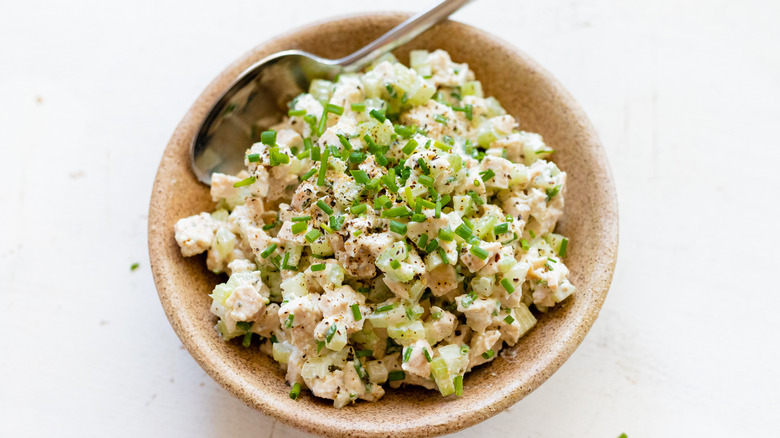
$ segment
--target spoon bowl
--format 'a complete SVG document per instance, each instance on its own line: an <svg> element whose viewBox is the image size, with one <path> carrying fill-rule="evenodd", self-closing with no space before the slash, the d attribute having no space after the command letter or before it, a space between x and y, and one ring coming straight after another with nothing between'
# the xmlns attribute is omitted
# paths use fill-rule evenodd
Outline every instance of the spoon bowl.
<svg viewBox="0 0 780 438"><path fill-rule="evenodd" d="M191 166L197 178L205 184L210 184L212 172L235 174L244 167L244 152L258 139L261 132L281 121L286 112L286 104L294 97L307 90L311 81L316 78L332 80L341 72L357 71L391 50L406 43L435 24L445 19L472 0L442 0L425 10L411 17L360 49L339 59L327 59L299 50L287 50L269 56L246 69L214 104L203 121L191 146Z"/></svg>

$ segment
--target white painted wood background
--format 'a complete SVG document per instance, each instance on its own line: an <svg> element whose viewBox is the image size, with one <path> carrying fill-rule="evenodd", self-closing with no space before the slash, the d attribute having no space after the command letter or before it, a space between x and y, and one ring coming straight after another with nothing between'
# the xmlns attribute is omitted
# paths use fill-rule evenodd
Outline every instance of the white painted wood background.
<svg viewBox="0 0 780 438"><path fill-rule="evenodd" d="M720 437L777 435L779 429L780 292L775 277L780 267L778 224L780 88L780 1L671 0L516 1L478 0L454 18L492 32L516 45L547 67L579 100L597 128L610 157L619 195L621 233L619 259L613 285L600 317L579 350L544 386L505 412L455 436L592 437ZM0 161L4 170L0 190L0 436L306 437L248 408L215 384L193 361L173 333L159 305L148 262L146 239L147 206L157 163L170 134L195 97L218 72L253 45L298 25L332 16L378 9L415 10L420 1L400 0L377 6L358 0L328 2L240 0L220 1L0 1Z"/></svg>

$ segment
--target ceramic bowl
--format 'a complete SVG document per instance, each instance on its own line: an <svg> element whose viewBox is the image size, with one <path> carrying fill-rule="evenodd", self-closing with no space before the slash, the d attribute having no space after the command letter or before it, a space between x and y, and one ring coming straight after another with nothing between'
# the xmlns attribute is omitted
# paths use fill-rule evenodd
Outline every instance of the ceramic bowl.
<svg viewBox="0 0 780 438"><path fill-rule="evenodd" d="M297 401L290 400L283 373L272 359L257 350L222 341L214 331L215 317L209 312L211 289L225 279L207 271L204 257L183 258L174 239L173 226L178 219L213 208L207 187L198 182L190 170L189 145L208 109L241 71L256 61L284 49L302 49L324 57L337 58L358 49L405 19L406 14L374 14L335 19L303 27L257 46L224 70L201 94L179 124L165 150L154 184L149 213L149 249L156 286L166 315L181 341L201 367L218 383L248 405L287 424L312 433L330 436L430 436L457 431L489 418L523 398L550 377L576 349L598 315L610 283L616 259L618 228L616 194L605 153L591 124L576 102L548 72L512 45L478 29L451 20L433 28L393 53L406 64L410 49L445 49L456 62L467 62L484 85L485 94L495 96L520 123L521 129L540 133L555 150L554 161L568 173L565 213L557 229L571 239L566 260L577 292L550 312L540 315L538 325L498 359L466 375L463 396L443 398L436 392L413 387L389 391L378 403L360 402L341 409L332 408L332 401L315 398L305 390Z"/></svg>

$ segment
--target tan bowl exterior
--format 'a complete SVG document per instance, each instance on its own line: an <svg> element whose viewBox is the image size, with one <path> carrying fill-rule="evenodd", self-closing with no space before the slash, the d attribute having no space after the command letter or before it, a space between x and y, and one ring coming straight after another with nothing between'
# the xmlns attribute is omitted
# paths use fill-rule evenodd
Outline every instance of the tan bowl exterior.
<svg viewBox="0 0 780 438"><path fill-rule="evenodd" d="M409 49L445 49L457 62L467 62L484 85L485 93L497 97L510 114L518 118L522 129L540 133L556 151L555 162L568 173L565 215L557 228L571 240L566 261L578 291L562 305L539 317L539 324L508 352L513 361L500 358L477 369L465 377L463 397L441 398L438 392L414 388L391 390L377 403L362 402L340 409L333 408L330 401L315 398L305 391L297 401L290 400L283 373L272 359L258 351L222 341L214 331L215 317L209 312L211 288L225 280L207 271L204 257L182 258L172 232L176 220L212 208L208 188L197 181L190 170L189 146L198 126L215 100L246 66L283 49L300 49L334 59L354 51L405 19L409 15L396 13L353 16L307 26L261 44L228 67L206 89L181 121L165 150L154 184L149 213L149 248L154 277L162 305L177 335L201 367L228 391L256 409L290 425L312 433L330 436L431 436L457 431L489 418L523 398L550 377L574 351L596 319L608 290L617 256L618 226L616 194L606 156L588 119L573 98L544 69L508 43L475 28L452 21L441 24L395 52L402 62L407 62Z"/></svg>

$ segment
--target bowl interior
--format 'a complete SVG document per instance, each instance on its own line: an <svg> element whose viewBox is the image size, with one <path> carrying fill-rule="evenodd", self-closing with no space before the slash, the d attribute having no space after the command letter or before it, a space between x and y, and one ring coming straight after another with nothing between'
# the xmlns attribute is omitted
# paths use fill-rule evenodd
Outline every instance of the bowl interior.
<svg viewBox="0 0 780 438"><path fill-rule="evenodd" d="M500 358L471 372L465 379L463 397L442 399L438 392L412 388L390 391L377 403L361 402L337 411L329 401L303 394L296 402L289 399L283 373L271 359L255 349L250 350L221 341L213 329L215 318L209 312L211 289L223 279L208 272L203 257L183 258L173 237L173 224L180 218L213 208L207 188L196 180L189 167L189 145L210 106L241 71L254 62L282 49L300 49L334 59L357 49L408 17L403 14L380 14L344 18L311 25L262 44L235 62L210 84L183 119L168 144L155 181L149 213L149 247L156 285L166 313L180 339L199 364L221 385L253 407L291 425L315 433L336 436L426 436L456 431L488 418L524 397L548 378L571 355L595 320L608 290L616 258L617 240L617 207L613 183L604 152L589 121L567 92L543 69L512 46L484 32L456 22L444 22L393 53L403 62L408 62L408 51L419 48L447 50L456 62L467 62L482 82L487 95L494 95L520 123L521 129L540 133L557 152L553 159L568 175L565 214L557 229L571 238L567 259L576 293L555 309L539 317L539 324L514 347L506 350Z"/></svg>

